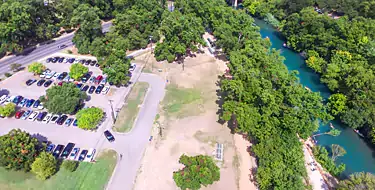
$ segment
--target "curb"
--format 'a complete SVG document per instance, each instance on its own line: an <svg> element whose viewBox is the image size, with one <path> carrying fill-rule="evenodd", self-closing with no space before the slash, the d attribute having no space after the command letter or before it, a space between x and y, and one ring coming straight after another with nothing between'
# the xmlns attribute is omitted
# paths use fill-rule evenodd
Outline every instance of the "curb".
<svg viewBox="0 0 375 190"><path fill-rule="evenodd" d="M119 165L121 160L120 155L115 149L110 148L108 149L114 150L117 154L117 160L116 165L114 169L110 178L105 186L104 190L105 188L105 190L109 190L109 188L112 182L116 172L117 172Z"/></svg>

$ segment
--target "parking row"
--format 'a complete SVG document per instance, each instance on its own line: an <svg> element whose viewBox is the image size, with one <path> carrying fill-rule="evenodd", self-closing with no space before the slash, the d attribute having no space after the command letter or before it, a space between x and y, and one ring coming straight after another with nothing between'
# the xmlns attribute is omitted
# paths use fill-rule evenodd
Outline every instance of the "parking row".
<svg viewBox="0 0 375 190"><path fill-rule="evenodd" d="M90 162L92 161L96 152L96 149L92 148L88 149L82 149L82 151L79 147L75 147L75 143L68 143L66 146L61 144L56 145L54 144L48 144L46 150L46 152L51 153L57 159L61 158L62 159Z"/></svg>
<svg viewBox="0 0 375 190"><path fill-rule="evenodd" d="M60 57L56 56L58 57L50 57L46 59L46 63L81 63L81 64L93 66L98 67L100 66L97 62L96 60L86 59L70 58Z"/></svg>

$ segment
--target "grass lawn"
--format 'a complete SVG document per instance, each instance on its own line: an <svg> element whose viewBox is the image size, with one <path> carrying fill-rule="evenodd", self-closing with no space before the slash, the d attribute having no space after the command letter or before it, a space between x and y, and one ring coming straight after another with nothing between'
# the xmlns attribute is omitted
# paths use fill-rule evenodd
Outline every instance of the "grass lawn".
<svg viewBox="0 0 375 190"><path fill-rule="evenodd" d="M127 104L122 107L117 117L117 118L116 122L114 126L114 131L121 132L129 132L133 126L139 111L139 106L143 103L149 84L145 82L137 82L133 87L129 95L127 100Z"/></svg>
<svg viewBox="0 0 375 190"><path fill-rule="evenodd" d="M3 190L104 190L104 189L112 174L116 164L116 152L112 150L108 150L103 152L96 158L97 162L95 163L86 163L82 162L79 166L76 171L72 172L66 171L62 168L53 176L49 179L43 181L36 179L35 175L30 172L28 173L16 171L8 171L0 167L0 189Z"/></svg>
<svg viewBox="0 0 375 190"><path fill-rule="evenodd" d="M178 114L182 110L184 105L192 103L201 99L200 91L196 89L190 88L182 88L178 87L175 85L168 85L166 89L166 93L165 97L163 101L163 108L167 113L168 114Z"/></svg>

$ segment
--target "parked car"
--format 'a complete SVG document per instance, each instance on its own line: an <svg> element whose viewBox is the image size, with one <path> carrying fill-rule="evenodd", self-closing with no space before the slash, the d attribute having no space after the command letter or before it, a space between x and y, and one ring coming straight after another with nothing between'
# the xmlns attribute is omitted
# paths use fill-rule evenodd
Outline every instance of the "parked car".
<svg viewBox="0 0 375 190"><path fill-rule="evenodd" d="M45 118L44 117L49 113L45 112L40 112L36 118L36 120L41 121Z"/></svg>
<svg viewBox="0 0 375 190"><path fill-rule="evenodd" d="M54 144L49 144L46 149L46 153L47 151L48 153L54 151L52 150L56 147L55 146Z"/></svg>
<svg viewBox="0 0 375 190"><path fill-rule="evenodd" d="M78 83L77 82L76 87L80 89L82 87L82 83Z"/></svg>
<svg viewBox="0 0 375 190"><path fill-rule="evenodd" d="M75 58L71 58L70 60L69 58L69 63L73 63L75 60Z"/></svg>
<svg viewBox="0 0 375 190"><path fill-rule="evenodd" d="M91 76L90 80L89 78L89 83L94 83L94 82L96 78L95 76Z"/></svg>
<svg viewBox="0 0 375 190"><path fill-rule="evenodd" d="M107 130L103 132L105 133L104 134L106 138L109 142L111 142L115 141L115 140L114 136L110 133L111 132Z"/></svg>
<svg viewBox="0 0 375 190"><path fill-rule="evenodd" d="M41 103L40 103L37 108L40 110L43 110L44 108L43 104Z"/></svg>
<svg viewBox="0 0 375 190"><path fill-rule="evenodd" d="M100 94L101 92L104 87L104 85L102 84L98 86L95 91L96 94Z"/></svg>
<svg viewBox="0 0 375 190"><path fill-rule="evenodd" d="M21 96L17 96L13 99L13 103L17 105L22 101L23 97Z"/></svg>
<svg viewBox="0 0 375 190"><path fill-rule="evenodd" d="M67 72L64 72L60 74L57 78L58 80L62 80L69 74Z"/></svg>
<svg viewBox="0 0 375 190"><path fill-rule="evenodd" d="M76 118L73 123L73 126L76 126L74 127L78 126L78 120Z"/></svg>
<svg viewBox="0 0 375 190"><path fill-rule="evenodd" d="M35 101L34 99L29 99L26 104L26 107L29 108L30 108Z"/></svg>
<svg viewBox="0 0 375 190"><path fill-rule="evenodd" d="M51 62L54 63L56 63L58 61L59 57L55 57L53 58L52 58Z"/></svg>
<svg viewBox="0 0 375 190"><path fill-rule="evenodd" d="M58 59L58 62L61 63L64 61L64 57L62 57Z"/></svg>
<svg viewBox="0 0 375 190"><path fill-rule="evenodd" d="M15 114L15 118L18 119L20 119L25 112L24 110L18 110Z"/></svg>
<svg viewBox="0 0 375 190"><path fill-rule="evenodd" d="M56 73L55 71L50 71L52 72L47 73L45 78L47 79L51 79Z"/></svg>
<svg viewBox="0 0 375 190"><path fill-rule="evenodd" d="M87 150L82 150L79 156L78 161L84 161L85 158L88 152Z"/></svg>
<svg viewBox="0 0 375 190"><path fill-rule="evenodd" d="M86 85L80 89L82 90L80 91L86 92L88 90L89 86L87 85Z"/></svg>
<svg viewBox="0 0 375 190"><path fill-rule="evenodd" d="M107 78L105 77L104 76L100 83L101 84L105 85L107 82Z"/></svg>
<svg viewBox="0 0 375 190"><path fill-rule="evenodd" d="M32 115L32 110L27 110L21 117L20 119L26 120L29 116L31 113Z"/></svg>
<svg viewBox="0 0 375 190"><path fill-rule="evenodd" d="M103 78L103 77L104 76L101 75L97 76L95 80L95 84L99 84Z"/></svg>
<svg viewBox="0 0 375 190"><path fill-rule="evenodd" d="M69 82L71 78L70 77L68 74L63 80L65 82Z"/></svg>
<svg viewBox="0 0 375 190"><path fill-rule="evenodd" d="M102 91L102 92L100 93L104 95L107 94L110 89L110 87L109 86L105 86Z"/></svg>
<svg viewBox="0 0 375 190"><path fill-rule="evenodd" d="M62 86L64 82L62 81L60 82L58 82L58 86Z"/></svg>
<svg viewBox="0 0 375 190"><path fill-rule="evenodd" d="M85 65L89 65L91 62L91 60L86 60Z"/></svg>
<svg viewBox="0 0 375 190"><path fill-rule="evenodd" d="M33 108L37 108L39 106L40 102L40 100L36 100L33 105Z"/></svg>
<svg viewBox="0 0 375 190"><path fill-rule="evenodd" d="M88 82L87 81L91 76L91 74L90 73L86 73L81 79L82 82L84 83Z"/></svg>
<svg viewBox="0 0 375 190"><path fill-rule="evenodd" d="M45 82L47 80L44 79L42 79L37 82L37 86L42 86Z"/></svg>
<svg viewBox="0 0 375 190"><path fill-rule="evenodd" d="M26 104L28 100L29 99L24 98L19 104L20 107L24 107Z"/></svg>
<svg viewBox="0 0 375 190"><path fill-rule="evenodd" d="M44 118L42 122L43 123L47 124L51 119L52 118L52 114L48 113L50 114L47 114Z"/></svg>
<svg viewBox="0 0 375 190"><path fill-rule="evenodd" d="M136 64L135 63L131 63L130 68L129 66L129 71L134 71L136 68Z"/></svg>
<svg viewBox="0 0 375 190"><path fill-rule="evenodd" d="M61 116L57 115L56 115L52 116L52 117L50 121L50 123L51 123L55 124L59 118Z"/></svg>
<svg viewBox="0 0 375 190"><path fill-rule="evenodd" d="M61 158L65 159L67 158L74 147L76 145L73 143L68 143L64 149L61 155Z"/></svg>
<svg viewBox="0 0 375 190"><path fill-rule="evenodd" d="M58 146L57 144L57 146L53 152L53 156L56 158L58 158L60 156L61 152L64 148L64 145L59 144Z"/></svg>
<svg viewBox="0 0 375 190"><path fill-rule="evenodd" d="M96 87L95 89L95 86L91 86L89 89L88 93L91 94L95 91Z"/></svg>
<svg viewBox="0 0 375 190"><path fill-rule="evenodd" d="M87 61L85 59L81 59L79 62L83 64Z"/></svg>
<svg viewBox="0 0 375 190"><path fill-rule="evenodd" d="M80 148L75 147L70 154L69 157L70 160L75 160L79 152Z"/></svg>
<svg viewBox="0 0 375 190"><path fill-rule="evenodd" d="M65 126L70 126L74 119L72 118L68 118L65 122Z"/></svg>
<svg viewBox="0 0 375 190"><path fill-rule="evenodd" d="M39 112L36 111L32 113L28 118L29 121L34 121L39 113Z"/></svg>
<svg viewBox="0 0 375 190"><path fill-rule="evenodd" d="M58 125L62 125L64 122L68 117L66 115L62 115L56 122Z"/></svg>
<svg viewBox="0 0 375 190"><path fill-rule="evenodd" d="M6 101L8 103L10 103L14 101L14 99L18 96L11 96L7 98Z"/></svg>
<svg viewBox="0 0 375 190"><path fill-rule="evenodd" d="M90 66L93 66L97 63L94 59L92 62L91 60Z"/></svg>
<svg viewBox="0 0 375 190"><path fill-rule="evenodd" d="M44 83L44 87L49 87L52 83L54 81L51 80L49 80Z"/></svg>
<svg viewBox="0 0 375 190"><path fill-rule="evenodd" d="M29 86L36 82L36 79L30 79L26 81L26 85Z"/></svg>
<svg viewBox="0 0 375 190"><path fill-rule="evenodd" d="M6 101L8 97L7 95L2 95L0 98L0 104L4 103Z"/></svg>
<svg viewBox="0 0 375 190"><path fill-rule="evenodd" d="M51 62L53 58L47 58L46 61L46 63L50 63Z"/></svg>
<svg viewBox="0 0 375 190"><path fill-rule="evenodd" d="M92 161L96 151L97 150L92 148L90 149L89 150L87 154L85 159L84 160L84 161L89 162L91 162Z"/></svg>

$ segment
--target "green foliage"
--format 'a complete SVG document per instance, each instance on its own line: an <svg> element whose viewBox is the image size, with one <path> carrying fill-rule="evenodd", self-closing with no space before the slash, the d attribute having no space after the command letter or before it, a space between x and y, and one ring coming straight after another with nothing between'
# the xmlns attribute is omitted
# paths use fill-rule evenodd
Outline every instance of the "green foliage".
<svg viewBox="0 0 375 190"><path fill-rule="evenodd" d="M329 97L327 105L328 109L333 115L337 115L345 111L346 107L346 105L347 99L345 95L338 93L336 94L334 94Z"/></svg>
<svg viewBox="0 0 375 190"><path fill-rule="evenodd" d="M6 78L7 76L8 78L12 76L12 74L7 72L4 74Z"/></svg>
<svg viewBox="0 0 375 190"><path fill-rule="evenodd" d="M338 190L364 190L375 189L375 176L373 175L374 174L361 172L362 173L355 173L351 175L350 175L349 179L344 180L340 181L338 186L337 189Z"/></svg>
<svg viewBox="0 0 375 190"><path fill-rule="evenodd" d="M35 160L31 166L31 171L36 174L37 178L41 180L45 180L54 174L55 174L57 165L57 161L53 155L49 153L43 152L41 152L41 153Z"/></svg>
<svg viewBox="0 0 375 190"><path fill-rule="evenodd" d="M0 165L8 169L21 170L28 171L31 169L31 165L34 161L38 154L41 147L39 147L39 143L37 139L30 136L30 134L26 132L19 129L13 129L7 134L0 137Z"/></svg>
<svg viewBox="0 0 375 190"><path fill-rule="evenodd" d="M322 166L324 168L331 174L337 177L338 176L345 170L345 164L341 164L338 166L336 166L334 161L331 157L330 158L327 149L321 146L315 146L314 148L313 146L313 151L314 157Z"/></svg>
<svg viewBox="0 0 375 190"><path fill-rule="evenodd" d="M68 171L73 172L77 169L79 162L72 160L64 160L62 164L62 168L63 168Z"/></svg>
<svg viewBox="0 0 375 190"><path fill-rule="evenodd" d="M180 170L173 173L173 178L177 186L183 190L189 189L196 190L200 189L202 185L206 187L207 186L212 184L220 179L220 169L215 163L211 157L202 155L195 156L191 157L184 155L182 155L179 160L180 163L184 165L184 168Z"/></svg>
<svg viewBox="0 0 375 190"><path fill-rule="evenodd" d="M335 136L339 136L341 133L341 131L337 129L332 129L327 133L330 135Z"/></svg>
<svg viewBox="0 0 375 190"><path fill-rule="evenodd" d="M29 65L28 66L28 71L33 73L36 74L42 74L42 73L46 68L43 64L38 62L35 62Z"/></svg>
<svg viewBox="0 0 375 190"><path fill-rule="evenodd" d="M264 21L272 25L273 27L278 28L280 25L279 19L278 21L271 13L267 13L264 19Z"/></svg>
<svg viewBox="0 0 375 190"><path fill-rule="evenodd" d="M0 106L0 115L7 117L9 117L13 115L15 113L16 109L16 105L12 103L10 103L3 106Z"/></svg>
<svg viewBox="0 0 375 190"><path fill-rule="evenodd" d="M46 101L44 105L48 110L49 112L62 114L60 113L70 114L74 112L77 107L81 104L82 100L86 99L87 95L83 92L78 89L75 84L71 83L65 83L61 86L56 85L46 90Z"/></svg>
<svg viewBox="0 0 375 190"><path fill-rule="evenodd" d="M79 79L85 74L89 71L88 67L83 66L82 64L76 63L71 65L70 70L69 76L74 79L77 80Z"/></svg>
<svg viewBox="0 0 375 190"><path fill-rule="evenodd" d="M10 65L10 69L14 72L20 71L19 70L22 65L17 63L14 63Z"/></svg>
<svg viewBox="0 0 375 190"><path fill-rule="evenodd" d="M78 121L78 126L79 128L87 130L87 129L90 130L96 129L98 124L102 119L104 115L104 113L102 109L96 107L93 107L89 108L83 109L78 112L76 117Z"/></svg>
<svg viewBox="0 0 375 190"><path fill-rule="evenodd" d="M114 50L104 61L104 68L103 73L107 74L107 81L110 82L114 83L116 85L123 85L127 84L130 79L129 75L130 60L126 58L126 51L122 50Z"/></svg>
<svg viewBox="0 0 375 190"><path fill-rule="evenodd" d="M339 145L335 144L332 144L331 147L332 153L331 157L334 162L338 156L339 157L345 155L346 153L345 149Z"/></svg>

